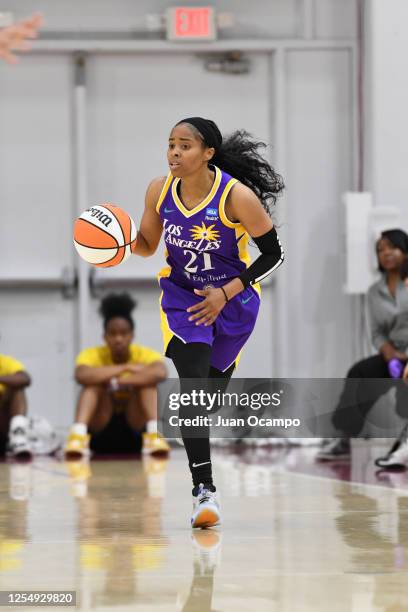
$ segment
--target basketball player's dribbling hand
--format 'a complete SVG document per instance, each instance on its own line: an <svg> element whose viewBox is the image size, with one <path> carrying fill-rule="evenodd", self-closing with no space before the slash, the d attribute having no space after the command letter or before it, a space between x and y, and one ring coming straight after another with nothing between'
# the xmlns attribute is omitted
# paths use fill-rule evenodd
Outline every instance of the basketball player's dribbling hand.
<svg viewBox="0 0 408 612"><path fill-rule="evenodd" d="M214 322L226 303L223 291L219 288L210 288L202 290L196 289L193 291L198 295L203 296L205 299L195 305L188 308L187 311L196 313L189 317L189 321L195 321L196 325L204 324L204 326L209 326Z"/></svg>
<svg viewBox="0 0 408 612"><path fill-rule="evenodd" d="M13 51L27 51L31 48L28 39L33 39L37 37L38 30L43 24L43 17L38 14L34 14L32 17L4 28L5 29L0 29L0 58L11 64L14 64L18 62L18 57L11 52Z"/></svg>

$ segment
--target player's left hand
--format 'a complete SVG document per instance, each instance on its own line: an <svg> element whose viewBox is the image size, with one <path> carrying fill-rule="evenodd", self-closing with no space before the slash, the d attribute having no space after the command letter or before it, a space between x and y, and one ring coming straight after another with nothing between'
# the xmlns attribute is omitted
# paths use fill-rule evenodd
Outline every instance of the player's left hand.
<svg viewBox="0 0 408 612"><path fill-rule="evenodd" d="M195 289L193 293L204 297L205 299L193 306L187 308L187 312L192 312L196 313L189 317L189 321L196 320L196 325L204 324L204 326L209 326L214 322L226 303L225 296L221 288L209 288L204 290Z"/></svg>

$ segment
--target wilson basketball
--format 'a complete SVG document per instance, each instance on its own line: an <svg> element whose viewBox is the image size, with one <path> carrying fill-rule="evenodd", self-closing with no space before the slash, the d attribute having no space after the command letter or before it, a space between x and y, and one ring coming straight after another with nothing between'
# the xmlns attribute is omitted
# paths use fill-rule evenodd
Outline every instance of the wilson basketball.
<svg viewBox="0 0 408 612"><path fill-rule="evenodd" d="M86 209L74 223L74 245L81 258L93 265L99 267L109 267L118 265L126 260L131 254L136 244L136 226L131 217L122 208L110 203L106 203Z"/></svg>

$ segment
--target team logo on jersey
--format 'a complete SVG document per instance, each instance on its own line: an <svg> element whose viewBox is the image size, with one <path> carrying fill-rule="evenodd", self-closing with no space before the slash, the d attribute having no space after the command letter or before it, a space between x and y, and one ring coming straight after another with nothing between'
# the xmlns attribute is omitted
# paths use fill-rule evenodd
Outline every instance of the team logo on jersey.
<svg viewBox="0 0 408 612"><path fill-rule="evenodd" d="M201 225L202 226L194 225L190 230L193 240L200 240L215 241L219 239L219 230L214 230L215 224L213 224L207 227L203 221Z"/></svg>
<svg viewBox="0 0 408 612"><path fill-rule="evenodd" d="M207 208L206 210L206 214L212 216L217 216L218 214L218 212L216 208Z"/></svg>
<svg viewBox="0 0 408 612"><path fill-rule="evenodd" d="M212 208L208 207L205 212L206 213L205 220L211 221L215 221L218 220L218 211L216 208Z"/></svg>
<svg viewBox="0 0 408 612"><path fill-rule="evenodd" d="M191 228L185 228L181 225L177 225L169 222L169 219L163 218L164 239L166 243L184 249L194 249L198 251L210 251L219 249L221 246L220 232L214 229L215 224L206 226L204 222L200 225L195 225ZM187 231L189 231L192 237L188 239Z"/></svg>

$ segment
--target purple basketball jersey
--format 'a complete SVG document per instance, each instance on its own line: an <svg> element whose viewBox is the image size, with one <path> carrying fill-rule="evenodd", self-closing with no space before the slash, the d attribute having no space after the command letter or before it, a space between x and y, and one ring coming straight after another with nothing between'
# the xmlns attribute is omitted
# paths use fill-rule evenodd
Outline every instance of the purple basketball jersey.
<svg viewBox="0 0 408 612"><path fill-rule="evenodd" d="M177 189L181 180L169 174L156 207L163 224L167 266L158 274L162 293L160 300L161 310L161 323L163 334L165 355L171 339L175 336L185 343L196 342L212 345L211 365L222 371L238 361L241 350L253 330L259 310L259 285L249 286L225 305L212 326L197 325L189 319L187 308L203 300L201 296L196 295L193 290L221 286L239 275L251 263L247 248L249 236L242 224L231 222L226 216L224 208L228 193L237 181L213 165L215 172L214 184L208 196L192 210L187 210L181 201Z"/></svg>
<svg viewBox="0 0 408 612"><path fill-rule="evenodd" d="M191 289L209 286L216 287L223 285L240 274L247 266L250 260L247 249L249 235L240 223L232 223L225 215L225 203L228 193L237 181L214 165L215 177L213 186L207 197L192 210L186 209L180 199L178 192L180 180L169 175L157 207L163 224L164 240L166 248L166 260L169 266L160 272L159 277L169 277L171 281L180 286Z"/></svg>

